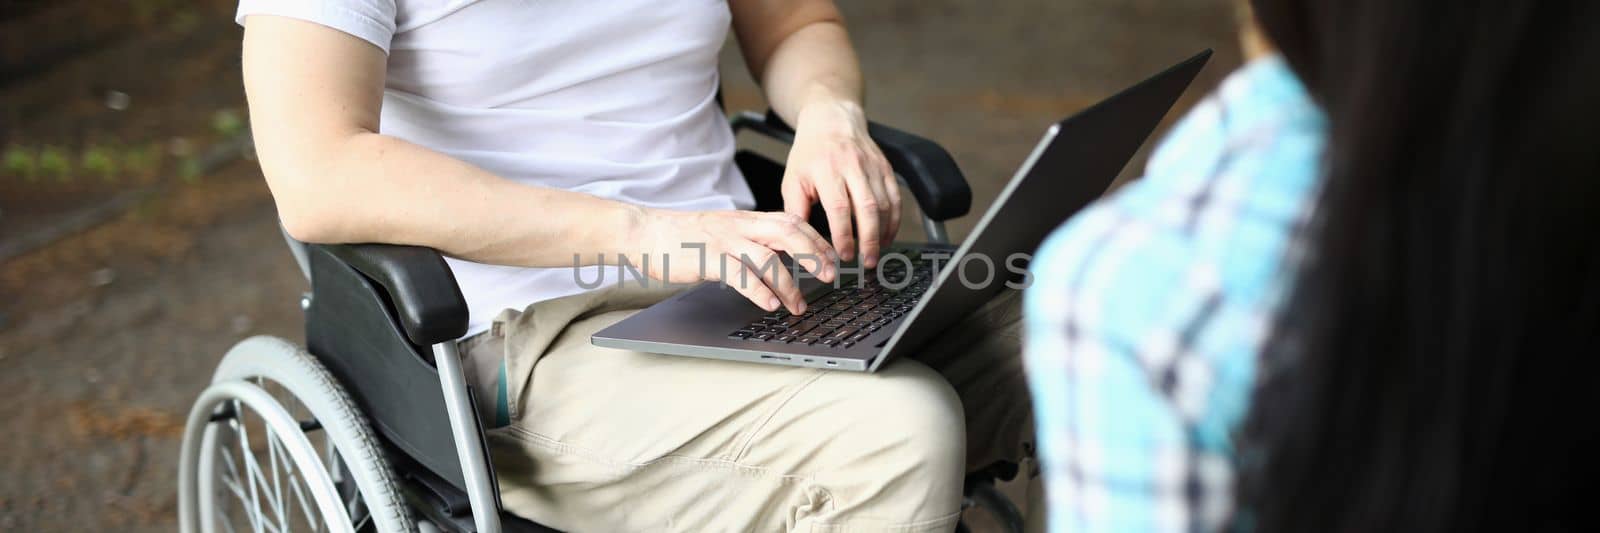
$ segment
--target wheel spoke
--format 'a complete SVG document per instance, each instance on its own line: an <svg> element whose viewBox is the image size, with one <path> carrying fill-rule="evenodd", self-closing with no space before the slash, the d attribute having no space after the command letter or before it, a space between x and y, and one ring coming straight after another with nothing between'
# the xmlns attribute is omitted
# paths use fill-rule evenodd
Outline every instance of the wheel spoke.
<svg viewBox="0 0 1600 533"><path fill-rule="evenodd" d="M305 516L308 528L312 531L321 531L324 525L315 519L313 515L317 510L306 501L305 493L301 488L302 484L295 465L291 462L286 461L284 467L291 493L295 500L290 500L287 506L291 506L297 500ZM299 419L298 413L304 410L306 415L310 417L309 409L296 400L288 403L286 410L290 413L291 418ZM324 469L328 470L336 488L342 480L340 471L324 465ZM324 439L330 454L334 452L333 442L329 439ZM307 424L303 421L298 424L304 433Z"/></svg>
<svg viewBox="0 0 1600 533"><path fill-rule="evenodd" d="M279 467L280 457L279 442L272 428L268 425L265 429L267 437L269 461L272 481L273 509L278 524L286 533L288 524L285 519L283 493Z"/></svg>
<svg viewBox="0 0 1600 533"><path fill-rule="evenodd" d="M268 461L271 477L271 498L272 510L277 523L277 527L284 533L288 533L288 523L285 519L283 492L280 471L280 460L286 460L285 452L280 449L280 442L276 433L271 425L263 424L266 437ZM252 381L270 396L277 397L273 393L274 388L270 382L263 377L258 376Z"/></svg>
<svg viewBox="0 0 1600 533"><path fill-rule="evenodd" d="M301 507L305 514L308 525L312 531L322 531L321 523L314 518L313 513L313 507L307 502L305 494L300 487L300 482L291 483L291 491L299 502ZM295 475L291 472L291 481L297 481Z"/></svg>
<svg viewBox="0 0 1600 533"><path fill-rule="evenodd" d="M268 520L270 517L262 516L262 523L265 531L269 533L283 533L285 532Z"/></svg>
<svg viewBox="0 0 1600 533"><path fill-rule="evenodd" d="M325 531L327 524L318 519L321 510L310 502L303 477L285 449L278 433L262 418L265 440L267 465L262 465L251 446L249 425L251 417L244 416L244 406L237 400L231 400L229 410L234 415L225 421L231 432L228 437L238 441L238 446L221 445L215 452L223 458L224 468L219 476L223 486L237 501L255 533L289 533L294 516L303 516L310 531ZM339 454L332 440L325 440L328 459L334 465L326 468L338 479L344 479L338 467ZM357 489L345 504L347 512L353 515L360 505L360 495ZM222 516L227 531L235 530L225 512ZM268 384L258 381L256 385L265 389ZM289 408L300 407L297 402L291 402ZM362 517L361 524L367 524L369 517ZM297 514L293 509L296 505L301 509Z"/></svg>
<svg viewBox="0 0 1600 533"><path fill-rule="evenodd" d="M355 517L362 506L361 494L359 490L350 490L346 495L342 489L341 498L345 500L344 505L348 516ZM331 470L338 473L341 479L344 475L346 466L341 457L337 454L337 450L333 450L331 456Z"/></svg>
<svg viewBox="0 0 1600 533"><path fill-rule="evenodd" d="M236 481L230 485L240 497L242 505L253 508L252 525L264 533L287 533L291 522L288 517L293 515L288 502L298 503L309 529L313 531L323 531L326 524L317 519L318 509L309 502L303 480L288 457L276 432L269 426L264 426L271 469L264 468L245 444L249 441L249 430L242 426L238 432L241 442L240 451L245 456L244 465L252 494L247 498L241 482ZM276 525L262 508L262 503L270 505L279 516ZM288 484L288 491L293 499L284 498L281 487ZM269 471L274 475L273 483L269 484L265 477ZM230 460L229 467L237 474L237 468Z"/></svg>
<svg viewBox="0 0 1600 533"><path fill-rule="evenodd" d="M235 411L241 414L234 420L233 426L239 438L239 447L242 455L241 460L244 464L244 468L247 479L241 481L248 484L250 499L249 513L253 530L257 533L263 533L264 529L257 483L258 477L258 465L249 447L249 441L248 424L243 421L243 415L242 406L235 400Z"/></svg>
<svg viewBox="0 0 1600 533"><path fill-rule="evenodd" d="M237 533L233 526L230 520L222 520L222 524L228 533Z"/></svg>
<svg viewBox="0 0 1600 533"><path fill-rule="evenodd" d="M258 531L270 531L274 533L281 533L279 525L273 524L262 504L262 499L273 510L278 518L277 523L283 525L282 495L281 490L275 492L274 487L269 484L266 478L266 470L260 464L255 454L250 448L247 424L241 423L238 430L241 435L240 449L244 457L246 471L249 476L251 494L254 505L252 517ZM270 425L263 424L269 456L274 456L279 442ZM269 457L275 471L277 466L275 457Z"/></svg>
<svg viewBox="0 0 1600 533"><path fill-rule="evenodd" d="M389 467L383 453L370 443L370 429L357 417L354 425L344 418L321 419L318 414L343 414L352 408L347 397L308 353L298 353L280 341L252 339L231 350L191 412L185 436L180 482L180 521L185 532L274 533L367 530L406 526L411 520L391 517L404 507L387 476L373 478L372 469ZM369 508L368 499L379 507Z"/></svg>
<svg viewBox="0 0 1600 533"><path fill-rule="evenodd" d="M337 450L333 439L329 438L324 438L324 445L326 458L325 465L331 472L331 477L335 483L341 483L344 481L343 477L344 473L341 469L337 468L338 462Z"/></svg>
<svg viewBox="0 0 1600 533"><path fill-rule="evenodd" d="M251 506L247 495L239 479L238 470L231 452L226 447L218 450L222 454L228 475L224 476L222 480L224 485L239 501L241 509L248 513ZM230 532L234 530L232 526L232 521L225 513L220 515ZM254 527L254 521L251 526Z"/></svg>

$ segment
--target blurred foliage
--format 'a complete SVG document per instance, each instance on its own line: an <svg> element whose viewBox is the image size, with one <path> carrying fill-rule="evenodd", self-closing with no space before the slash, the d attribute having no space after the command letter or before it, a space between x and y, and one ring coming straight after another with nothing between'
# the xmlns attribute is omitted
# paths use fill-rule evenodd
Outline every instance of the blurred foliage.
<svg viewBox="0 0 1600 533"><path fill-rule="evenodd" d="M202 176L203 170L199 160L193 157L187 157L180 161L178 168L179 177L185 184L197 184Z"/></svg>
<svg viewBox="0 0 1600 533"><path fill-rule="evenodd" d="M142 176L152 175L160 166L162 153L158 143L151 142L141 145L127 148L122 157L123 165L130 173Z"/></svg>
<svg viewBox="0 0 1600 533"><path fill-rule="evenodd" d="M245 122L238 111L233 109L224 109L214 112L211 118L211 125L213 130L217 133L225 137L231 137L242 132L245 126Z"/></svg>
<svg viewBox="0 0 1600 533"><path fill-rule="evenodd" d="M58 183L70 183L76 174L92 175L107 183L116 183L126 180L143 182L155 176L161 169L165 153L160 143L153 141L129 146L106 144L91 145L77 151L54 145L41 146L13 145L6 147L0 158L0 167L5 175L19 177L28 182L35 182L48 177ZM192 156L183 156L177 169L183 181L190 183L197 181L200 168L198 160ZM242 125L235 127L240 131L244 130Z"/></svg>
<svg viewBox="0 0 1600 533"><path fill-rule="evenodd" d="M4 157L4 167L7 174L19 176L30 182L38 180L38 163L34 151L22 146L14 145L7 148Z"/></svg>
<svg viewBox="0 0 1600 533"><path fill-rule="evenodd" d="M172 11L183 9L186 5L186 0L133 0L128 3L132 10L135 20L142 25L149 25L169 18Z"/></svg>
<svg viewBox="0 0 1600 533"><path fill-rule="evenodd" d="M69 152L64 148L57 146L45 146L40 151L38 157L38 168L42 175L53 178L59 182L67 182L72 180L72 166Z"/></svg>
<svg viewBox="0 0 1600 533"><path fill-rule="evenodd" d="M0 182L73 191L99 187L145 186L154 182L197 182L201 177L201 159L210 162L231 144L222 144L249 131L236 83L217 74L219 67L237 71L237 31L230 22L238 0L0 0L0 71L26 73L8 93L4 116L0 116ZM198 96L232 95L227 104L170 109L171 100ZM147 76L150 64L161 64L162 76ZM140 106L131 106L131 94L140 94ZM170 78L181 82L152 81L148 78ZM106 109L122 113L112 117Z"/></svg>
<svg viewBox="0 0 1600 533"><path fill-rule="evenodd" d="M186 33L194 29L201 23L202 19L200 15L195 11L191 9L181 9L172 14L170 23L169 30L175 33Z"/></svg>
<svg viewBox="0 0 1600 533"><path fill-rule="evenodd" d="M103 146L91 146L83 151L79 163L79 167L85 171L96 175L106 182L115 182L121 172L116 159L116 150Z"/></svg>

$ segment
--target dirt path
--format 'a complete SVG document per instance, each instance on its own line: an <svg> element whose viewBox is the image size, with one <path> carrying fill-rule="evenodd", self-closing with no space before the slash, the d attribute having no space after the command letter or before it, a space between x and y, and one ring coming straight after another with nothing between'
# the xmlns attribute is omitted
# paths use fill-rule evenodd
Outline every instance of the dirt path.
<svg viewBox="0 0 1600 533"><path fill-rule="evenodd" d="M272 205L252 161L240 161L193 180L180 179L183 156L169 156L147 176L117 181L82 179L69 185L0 174L0 233L33 231L56 213L92 204L138 184L160 184L162 193L101 225L0 264L0 421L0 531L170 531L174 528L176 455L182 417L225 349L244 336L266 333L299 339L300 317L295 301L305 285L278 237ZM975 209L984 209L1048 123L1205 46L1218 47L1220 56L1199 87L1207 90L1236 60L1225 0L1100 0L1003 2L882 0L843 3L868 72L870 109L877 120L929 136L950 147L975 189ZM152 141L168 154L179 137L193 154L221 140L215 113L242 108L237 72L237 30L228 19L228 2L207 2L189 27L125 39L2 88L0 146L52 144L77 149L127 138L131 146ZM759 97L734 53L723 60L729 106L740 109L759 106ZM126 112L106 111L107 89L132 90L133 104ZM951 226L961 236L976 218L969 217Z"/></svg>
<svg viewBox="0 0 1600 533"><path fill-rule="evenodd" d="M107 266L92 271L68 270L48 275L43 283L92 285L110 281L63 305L34 310L0 335L0 395L0 417L10 429L0 440L0 528L18 527L17 531L170 530L175 509L175 459L183 414L227 346L247 335L265 333L297 338L299 314L294 297L305 288L273 225L273 209L251 166L243 162L214 177L214 183L182 191L183 201L201 201L217 210L193 215L193 225L172 224L149 234L123 225L147 225L135 215L57 244L51 251L128 246L140 239L182 241L182 255L141 260L136 257L110 259Z"/></svg>

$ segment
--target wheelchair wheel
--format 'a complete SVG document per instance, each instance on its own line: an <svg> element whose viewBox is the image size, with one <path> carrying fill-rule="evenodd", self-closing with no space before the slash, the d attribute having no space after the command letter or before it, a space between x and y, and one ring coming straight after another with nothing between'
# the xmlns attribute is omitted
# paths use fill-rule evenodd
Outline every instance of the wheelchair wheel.
<svg viewBox="0 0 1600 533"><path fill-rule="evenodd" d="M333 377L313 356L294 344L280 338L261 336L243 340L229 351L191 411L180 455L179 501L180 527L184 533L223 531L415 531L415 527L384 454L365 419Z"/></svg>

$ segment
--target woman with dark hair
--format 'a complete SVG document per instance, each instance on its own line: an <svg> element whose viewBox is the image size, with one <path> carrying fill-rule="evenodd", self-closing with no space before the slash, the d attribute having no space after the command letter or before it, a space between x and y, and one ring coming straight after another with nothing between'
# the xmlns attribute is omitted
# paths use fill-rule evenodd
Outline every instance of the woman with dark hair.
<svg viewBox="0 0 1600 533"><path fill-rule="evenodd" d="M1147 175L1071 221L1046 243L1035 260L1037 280L1027 296L1027 353L1053 530L1461 531L1578 529L1576 486L1597 474L1584 455L1596 441L1585 410L1598 402L1578 361L1600 352L1600 217L1592 205L1600 192L1600 2L1507 0L1442 4L1385 0L1254 0L1253 59L1179 125L1153 158Z"/></svg>

